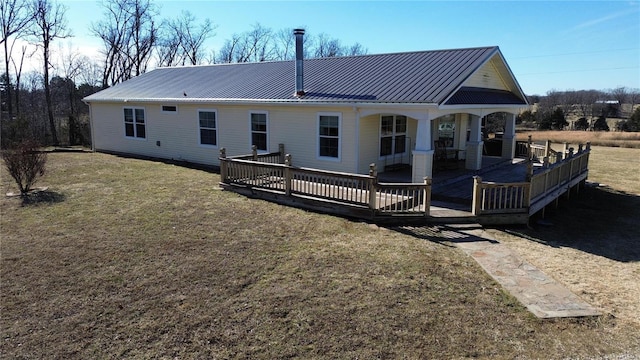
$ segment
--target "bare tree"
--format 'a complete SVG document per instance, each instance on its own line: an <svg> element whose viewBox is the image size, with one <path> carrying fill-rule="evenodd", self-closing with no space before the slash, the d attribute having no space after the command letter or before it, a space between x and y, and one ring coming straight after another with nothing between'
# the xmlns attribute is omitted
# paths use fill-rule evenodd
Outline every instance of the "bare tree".
<svg viewBox="0 0 640 360"><path fill-rule="evenodd" d="M137 76L145 72L151 57L152 52L156 44L158 29L155 23L154 17L158 15L158 11L156 7L151 4L150 0L131 0L131 7L130 9L132 17L132 43L127 52L132 63L134 71L133 75Z"/></svg>
<svg viewBox="0 0 640 360"><path fill-rule="evenodd" d="M162 26L164 30L159 43L159 63L163 66L170 66L178 64L186 65L184 64L199 65L204 59L205 53L203 47L205 41L213 35L215 27L209 19L205 19L198 27L196 24L196 17L188 11L183 11L179 17L173 20L166 21Z"/></svg>
<svg viewBox="0 0 640 360"><path fill-rule="evenodd" d="M237 62L255 62L277 60L292 60L295 56L293 30L286 28L276 32L259 24L255 24L250 31L240 34L234 34L232 38L226 41L222 48L217 52L216 62L226 63ZM367 50L359 43L349 46L342 46L339 39L329 37L327 34L322 33L315 37L309 35L304 37L304 57L328 57L358 55L366 54Z"/></svg>
<svg viewBox="0 0 640 360"><path fill-rule="evenodd" d="M47 107L47 113L49 121L53 145L59 145L54 119L49 80L49 71L51 67L51 61L50 46L52 41L71 36L67 30L65 17L66 7L51 0L33 0L32 9L35 15L35 24L31 30L31 34L37 42L36 45L42 49L43 57L43 77Z"/></svg>
<svg viewBox="0 0 640 360"><path fill-rule="evenodd" d="M20 104L20 95L21 81L24 62L24 59L27 53L27 46L23 45L21 48L20 58L16 62L16 58L12 57L11 61L13 65L16 78L15 86L16 90L15 95L16 115L20 116L21 109ZM9 100L10 103L10 97Z"/></svg>
<svg viewBox="0 0 640 360"><path fill-rule="evenodd" d="M284 28L274 33L272 40L273 40L273 54L274 60L291 60L295 58L295 40L293 36L293 28Z"/></svg>
<svg viewBox="0 0 640 360"><path fill-rule="evenodd" d="M12 118L13 111L12 104L11 77L9 68L11 56L15 42L20 37L15 35L20 35L28 26L35 16L31 11L27 2L23 0L0 0L0 22L2 34L2 38L0 42L3 46L4 50L4 61L6 77L6 84L8 110L9 118ZM9 45L9 37L15 36ZM23 49L22 60L25 52Z"/></svg>
<svg viewBox="0 0 640 360"><path fill-rule="evenodd" d="M104 58L103 65L103 87L127 80L146 71L156 45L158 41L158 26L155 21L158 14L158 8L149 0L110 0L101 3L105 10L105 17L102 21L92 24L90 31L96 36L102 40L104 48L103 53Z"/></svg>
<svg viewBox="0 0 640 360"><path fill-rule="evenodd" d="M598 100L601 96L601 92L594 90L582 90L576 92L577 104L576 102L577 109L579 116L583 118L588 119L594 116L594 105Z"/></svg>
<svg viewBox="0 0 640 360"><path fill-rule="evenodd" d="M215 27L208 18L196 28L194 25L195 17L189 12L187 11L182 13L182 16L179 20L179 31L182 35L182 41L181 46L185 56L191 65L195 65L199 64L204 56L202 47L205 41L212 36Z"/></svg>
<svg viewBox="0 0 640 360"><path fill-rule="evenodd" d="M65 100L67 100L67 106L64 107L68 121L68 140L70 145L76 145L80 143L78 116L78 108L80 101L78 90L76 86L78 77L82 74L89 65L90 61L88 57L73 49L71 44L69 43L66 50L61 46L59 50L59 69L61 77L66 81L59 82L65 92Z"/></svg>

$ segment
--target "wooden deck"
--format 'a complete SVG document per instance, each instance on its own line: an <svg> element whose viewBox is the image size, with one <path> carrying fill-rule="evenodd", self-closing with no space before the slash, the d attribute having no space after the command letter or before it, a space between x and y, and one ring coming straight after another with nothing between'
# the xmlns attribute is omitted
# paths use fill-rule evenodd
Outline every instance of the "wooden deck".
<svg viewBox="0 0 640 360"><path fill-rule="evenodd" d="M483 157L484 167L477 171L466 171L463 162L459 162L457 167L436 171L433 178L425 178L424 183L411 183L411 168L378 174L373 163L368 175L334 172L316 169L296 167L291 164L291 156L280 149L279 153L259 154L254 150L252 154L227 158L224 149L221 149L221 187L240 193L292 206L381 222L407 222L509 224L526 224L529 217L585 181L587 177L590 144L584 150L581 145L575 155L572 150L559 154L553 154L554 160L550 161L549 144L537 150L543 157L541 162L532 155L529 160L521 159L507 160L497 157ZM533 153L530 141L526 151Z"/></svg>
<svg viewBox="0 0 640 360"><path fill-rule="evenodd" d="M434 171L432 181L432 198L433 202L439 203L444 207L452 208L457 211L466 211L471 212L471 207L473 196L473 176L481 176L483 180L494 182L516 182L525 181L527 168L525 159L518 158L511 160L507 160L497 157L484 156L483 159L483 168L479 170L468 170L464 168L464 161L459 161L457 169L441 170ZM411 182L411 168L398 171L380 173L379 176L380 181L407 182Z"/></svg>

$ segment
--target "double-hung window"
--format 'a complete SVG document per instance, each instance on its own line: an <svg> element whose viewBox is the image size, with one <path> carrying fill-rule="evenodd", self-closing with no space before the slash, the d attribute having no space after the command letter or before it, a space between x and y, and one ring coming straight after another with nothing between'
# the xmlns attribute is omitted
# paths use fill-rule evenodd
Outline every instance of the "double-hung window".
<svg viewBox="0 0 640 360"><path fill-rule="evenodd" d="M217 146L217 119L215 110L198 110L199 124L199 136L201 145L212 146Z"/></svg>
<svg viewBox="0 0 640 360"><path fill-rule="evenodd" d="M380 128L380 156L387 156L397 154L404 154L406 151L407 117L400 115L384 115L381 117Z"/></svg>
<svg viewBox="0 0 640 360"><path fill-rule="evenodd" d="M266 112L251 112L250 115L251 137L251 146L255 145L257 148L257 150L264 151L268 151L268 117Z"/></svg>
<svg viewBox="0 0 640 360"><path fill-rule="evenodd" d="M125 137L144 139L146 138L146 134L145 113L144 108L124 108Z"/></svg>
<svg viewBox="0 0 640 360"><path fill-rule="evenodd" d="M340 114L319 114L318 120L319 130L319 142L318 155L321 157L340 159Z"/></svg>

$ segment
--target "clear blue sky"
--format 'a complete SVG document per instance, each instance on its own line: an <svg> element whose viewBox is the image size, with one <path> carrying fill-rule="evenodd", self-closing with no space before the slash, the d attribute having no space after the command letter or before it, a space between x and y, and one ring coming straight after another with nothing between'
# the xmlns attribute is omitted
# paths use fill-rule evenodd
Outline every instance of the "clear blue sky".
<svg viewBox="0 0 640 360"><path fill-rule="evenodd" d="M189 10L199 19L209 18L217 27L216 34L207 44L208 49L217 49L233 34L248 31L255 22L275 30L304 26L309 34L325 33L347 44L358 42L367 48L369 54L498 45L526 94L545 94L548 90L593 89L602 90L623 86L640 89L640 1L378 1L190 1L155 1L161 8L161 18L175 17L182 10ZM96 1L84 0L61 0L67 8L67 18L74 37L71 41L75 47L82 49L99 48L99 40L90 36L88 29L91 23L101 20L103 11Z"/></svg>

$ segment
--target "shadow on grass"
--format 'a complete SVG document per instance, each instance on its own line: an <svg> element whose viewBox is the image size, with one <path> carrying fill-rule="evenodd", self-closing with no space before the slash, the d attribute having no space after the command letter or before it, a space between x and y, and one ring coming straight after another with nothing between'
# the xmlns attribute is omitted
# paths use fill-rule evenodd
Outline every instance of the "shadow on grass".
<svg viewBox="0 0 640 360"><path fill-rule="evenodd" d="M29 193L26 195L21 197L22 199L22 206L29 206L42 204L53 203L58 203L63 202L66 198L64 194L58 193L53 191L46 190L42 191L37 191Z"/></svg>
<svg viewBox="0 0 640 360"><path fill-rule="evenodd" d="M538 216L532 218L530 222L531 228L508 228L500 229L510 234L553 247L568 247L621 262L640 262L640 235L638 231L638 221L640 217L640 196L619 191L605 187L592 187L583 188L578 195L572 193L570 199L562 199L558 207L548 206L545 218Z"/></svg>
<svg viewBox="0 0 640 360"><path fill-rule="evenodd" d="M445 246L452 247L451 243L459 243L484 241L494 243L498 242L492 239L483 238L472 233L482 229L482 226L472 224L460 225L438 225L416 226L404 226L392 227L391 229L400 233L421 239L437 243Z"/></svg>

